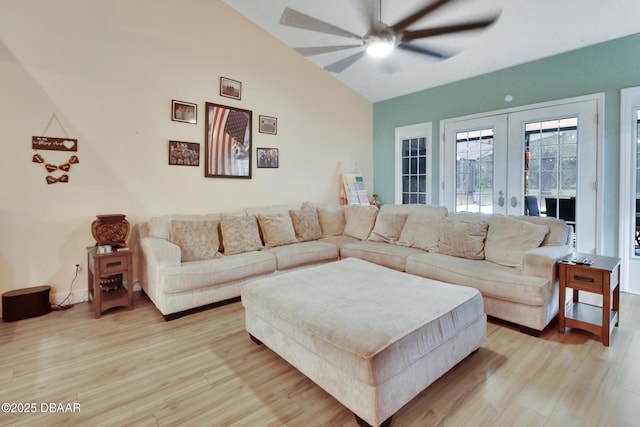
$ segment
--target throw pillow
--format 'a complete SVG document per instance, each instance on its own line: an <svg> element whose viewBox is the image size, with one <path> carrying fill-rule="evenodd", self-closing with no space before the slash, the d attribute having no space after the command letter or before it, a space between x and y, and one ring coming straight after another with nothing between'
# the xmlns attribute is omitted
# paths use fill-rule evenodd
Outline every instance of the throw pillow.
<svg viewBox="0 0 640 427"><path fill-rule="evenodd" d="M291 218L288 214L281 213L279 214L270 214L266 215L262 214L258 214L257 217L265 244L268 247L274 247L298 242L297 241Z"/></svg>
<svg viewBox="0 0 640 427"><path fill-rule="evenodd" d="M467 259L479 260L484 259L484 242L486 237L488 224L483 218L477 218L472 215L461 215L453 217L447 217L441 220L439 232L438 251L440 253Z"/></svg>
<svg viewBox="0 0 640 427"><path fill-rule="evenodd" d="M296 210L290 210L289 212L293 225L297 239L302 242L306 241L317 240L322 237L322 232L316 210L308 207L303 207L302 209Z"/></svg>
<svg viewBox="0 0 640 427"><path fill-rule="evenodd" d="M549 232L546 236L541 245L548 245L552 246L561 245L565 245L571 243L572 236L570 236L570 230L565 221L554 217L544 217L540 216L536 217L532 216L517 216L515 219L539 225L544 225L549 228Z"/></svg>
<svg viewBox="0 0 640 427"><path fill-rule="evenodd" d="M375 222L378 210L374 205L349 205L344 207L344 213L346 222L343 234L349 236L362 240L366 240L370 234Z"/></svg>
<svg viewBox="0 0 640 427"><path fill-rule="evenodd" d="M521 268L524 255L525 252L539 246L549 231L549 227L495 214L490 221L485 246L485 258L490 261L505 266Z"/></svg>
<svg viewBox="0 0 640 427"><path fill-rule="evenodd" d="M418 212L411 212L408 216L401 233L398 241L398 245L422 249L429 252L433 252L437 251L438 247L440 228L440 223L443 219L440 217L428 216Z"/></svg>
<svg viewBox="0 0 640 427"><path fill-rule="evenodd" d="M317 205L316 208L323 236L339 236L343 234L345 226L345 217L342 205L341 206L321 205Z"/></svg>
<svg viewBox="0 0 640 427"><path fill-rule="evenodd" d="M219 221L199 221L177 220L170 220L170 236L169 241L179 246L181 251L181 262L195 261L214 258L218 252L219 246L218 231Z"/></svg>
<svg viewBox="0 0 640 427"><path fill-rule="evenodd" d="M254 216L225 216L221 217L220 225L223 237L224 255L230 255L245 252L260 250L263 246L260 236L257 221Z"/></svg>
<svg viewBox="0 0 640 427"><path fill-rule="evenodd" d="M383 242L395 244L399 238L408 216L408 213L391 212L384 207L392 205L383 205L376 218L374 227L368 239L369 241Z"/></svg>

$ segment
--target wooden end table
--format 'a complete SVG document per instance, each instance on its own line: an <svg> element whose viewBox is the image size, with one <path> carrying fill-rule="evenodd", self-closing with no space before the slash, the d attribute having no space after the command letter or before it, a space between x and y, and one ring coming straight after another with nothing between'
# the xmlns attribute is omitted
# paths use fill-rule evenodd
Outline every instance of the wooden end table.
<svg viewBox="0 0 640 427"><path fill-rule="evenodd" d="M133 310L133 286L132 259L133 251L129 249L103 254L98 254L95 247L87 247L88 259L88 299L93 302L94 308L95 318L99 318L104 311L114 307L126 307Z"/></svg>
<svg viewBox="0 0 640 427"><path fill-rule="evenodd" d="M558 331L564 334L566 327L584 330L600 336L603 344L609 347L611 333L614 327L618 325L619 319L619 302L620 260L619 258L582 254L575 254L577 258L584 257L594 261L592 265L586 265L564 262L559 262L559 312ZM602 295L602 306L597 306L579 301L579 291L583 291ZM566 292L567 288L573 289L573 299L566 304Z"/></svg>

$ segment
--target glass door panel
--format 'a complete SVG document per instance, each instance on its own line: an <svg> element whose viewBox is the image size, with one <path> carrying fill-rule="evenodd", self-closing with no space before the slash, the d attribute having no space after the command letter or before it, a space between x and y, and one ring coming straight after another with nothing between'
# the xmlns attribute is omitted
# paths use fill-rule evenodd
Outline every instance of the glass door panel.
<svg viewBox="0 0 640 427"><path fill-rule="evenodd" d="M578 117L571 117L552 120L529 122L525 123L524 130L525 158L530 158L529 165L525 169L525 194L537 197L541 215L552 216L563 219L575 227L575 200L577 192L577 135Z"/></svg>
<svg viewBox="0 0 640 427"><path fill-rule="evenodd" d="M456 211L478 212L493 213L494 146L494 128L489 128L475 130L456 132Z"/></svg>
<svg viewBox="0 0 640 427"><path fill-rule="evenodd" d="M620 133L621 137L620 156L620 224L619 251L622 258L621 269L621 291L640 294L640 281L636 279L640 276L640 87L624 89L621 92L621 126Z"/></svg>
<svg viewBox="0 0 640 427"><path fill-rule="evenodd" d="M431 142L432 128L431 123L423 123L395 128L395 187L394 204L432 204L432 196L431 159L432 146Z"/></svg>
<svg viewBox="0 0 640 427"><path fill-rule="evenodd" d="M505 198L507 182L506 168L496 165L507 165L507 117L502 114L474 119L444 122L443 126L445 138L443 160L443 185L440 200L451 211L481 212L507 214L511 212Z"/></svg>

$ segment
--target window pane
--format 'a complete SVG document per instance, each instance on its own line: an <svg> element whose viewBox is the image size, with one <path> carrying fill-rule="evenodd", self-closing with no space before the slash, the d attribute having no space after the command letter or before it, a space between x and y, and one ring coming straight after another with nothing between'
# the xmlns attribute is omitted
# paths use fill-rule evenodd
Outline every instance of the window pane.
<svg viewBox="0 0 640 427"><path fill-rule="evenodd" d="M525 194L537 196L540 210L542 215L559 217L575 224L575 200L577 192L577 152L578 146L577 133L578 117L569 117L525 124ZM529 155L528 168L526 161Z"/></svg>
<svg viewBox="0 0 640 427"><path fill-rule="evenodd" d="M427 162L426 153L426 138L414 138L402 140L402 157L401 161L402 169L402 204L417 203L424 203L427 199L427 191L426 184L427 180L426 171Z"/></svg>
<svg viewBox="0 0 640 427"><path fill-rule="evenodd" d="M494 128L488 128L456 133L456 153L457 157L456 168L456 211L486 212L490 214L493 210L493 138Z"/></svg>

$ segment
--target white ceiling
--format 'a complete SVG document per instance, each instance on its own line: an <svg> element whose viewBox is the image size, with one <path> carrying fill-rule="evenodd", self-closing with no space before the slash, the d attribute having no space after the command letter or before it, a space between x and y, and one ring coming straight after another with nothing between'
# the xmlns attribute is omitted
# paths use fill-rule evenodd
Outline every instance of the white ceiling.
<svg viewBox="0 0 640 427"><path fill-rule="evenodd" d="M473 31L462 34L441 36L412 42L427 47L459 52L451 58L441 61L397 49L384 59L364 57L341 73L332 73L335 77L370 101L375 102L437 86L624 36L640 32L640 0L456 0L413 25L410 29L419 29L435 25L453 23L500 13L500 17L494 25L483 31ZM359 35L364 35L369 29L377 7L377 0L224 0L228 4L290 47L301 47L352 44L354 40L280 25L279 21L284 8L288 7ZM382 21L391 25L433 0L382 0ZM321 68L354 53L354 49L307 57Z"/></svg>

